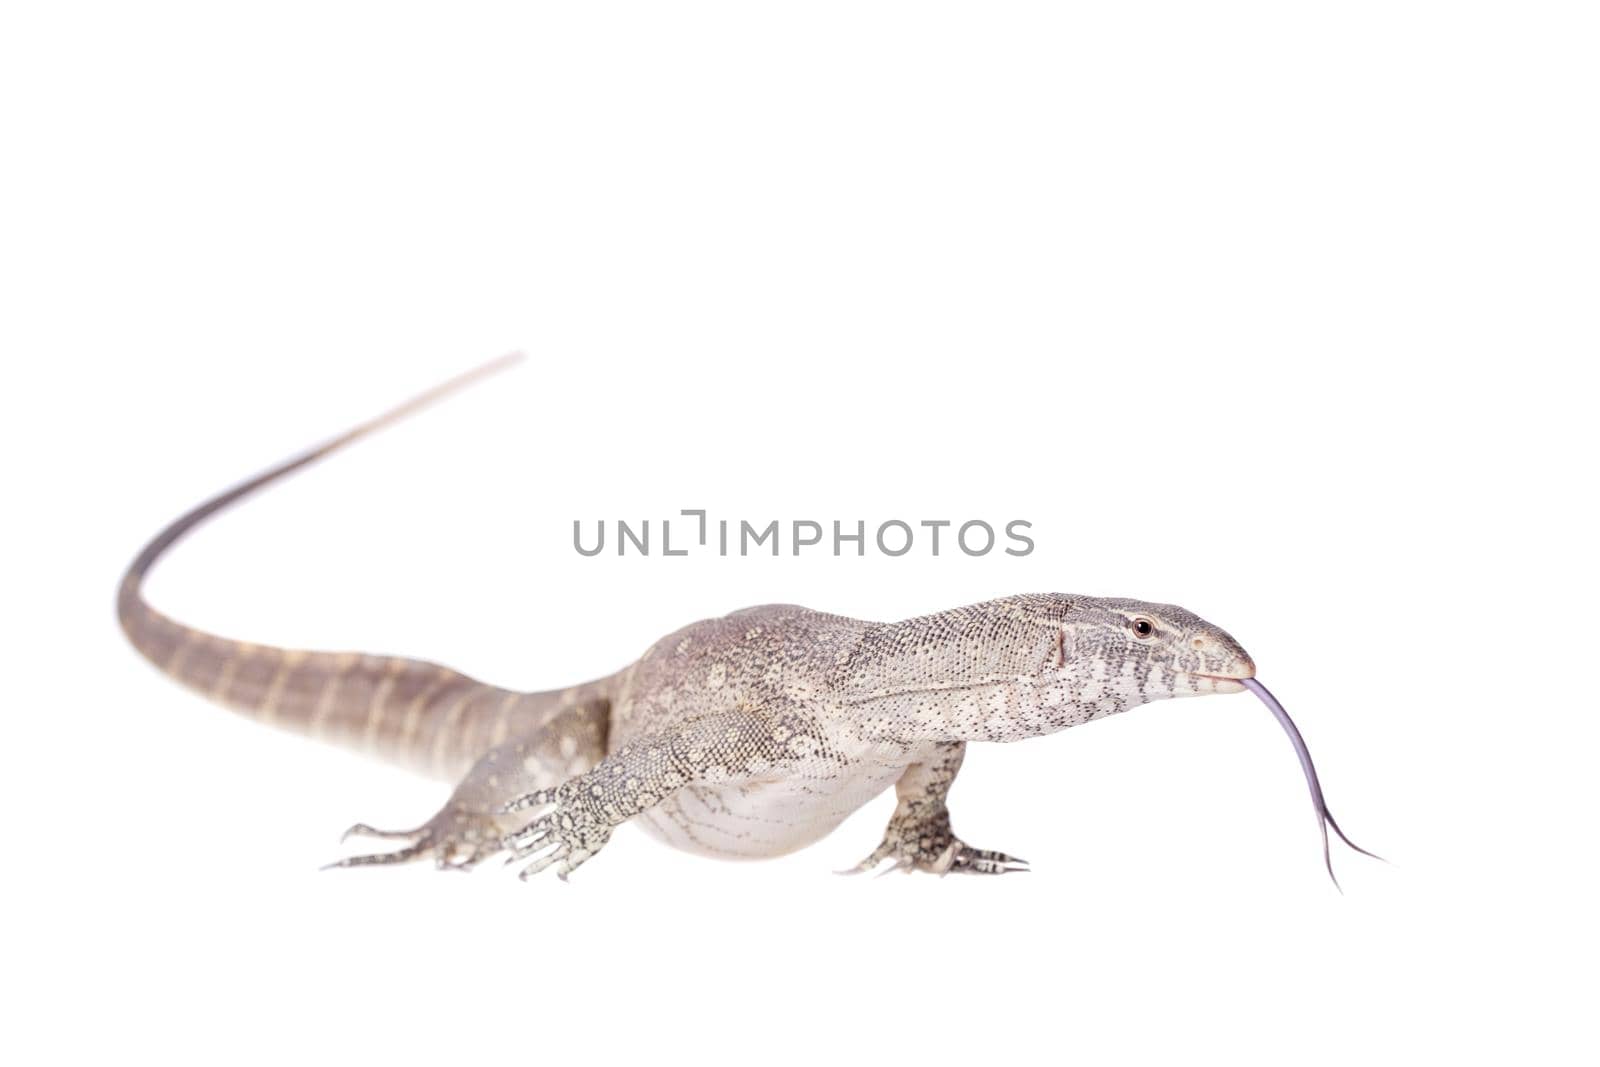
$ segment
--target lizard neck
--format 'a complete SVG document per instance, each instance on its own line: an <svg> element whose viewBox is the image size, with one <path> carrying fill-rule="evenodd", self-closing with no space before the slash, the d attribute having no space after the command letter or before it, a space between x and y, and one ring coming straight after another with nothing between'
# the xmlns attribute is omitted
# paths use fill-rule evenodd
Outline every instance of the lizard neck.
<svg viewBox="0 0 1600 1067"><path fill-rule="evenodd" d="M869 628L864 632L836 680L840 708L863 739L901 744L929 741L1014 741L1043 735L1127 709L1147 700L1101 658L1071 656L1071 642L1059 624L1013 610L1013 601L992 603Z"/></svg>
<svg viewBox="0 0 1600 1067"><path fill-rule="evenodd" d="M1123 711L1144 701L1111 692L1096 691L1092 684L1077 686L1067 679L1045 680L1017 677L957 685L880 689L851 696L841 701L859 736L866 740L899 744L956 741L1010 742L1042 736Z"/></svg>

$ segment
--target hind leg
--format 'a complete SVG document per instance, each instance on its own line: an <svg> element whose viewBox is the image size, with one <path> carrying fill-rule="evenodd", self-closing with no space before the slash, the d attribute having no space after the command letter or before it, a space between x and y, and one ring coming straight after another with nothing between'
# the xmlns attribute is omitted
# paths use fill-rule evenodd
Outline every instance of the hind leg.
<svg viewBox="0 0 1600 1067"><path fill-rule="evenodd" d="M440 869L467 870L501 850L503 836L520 823L501 811L510 800L533 791L551 788L596 766L604 757L609 705L596 701L563 710L533 730L510 739L487 752L471 767L442 808L429 820L415 829L403 831L379 830L360 822L346 830L344 839L356 836L404 842L392 851L351 856L327 865L331 868L395 864L432 858Z"/></svg>

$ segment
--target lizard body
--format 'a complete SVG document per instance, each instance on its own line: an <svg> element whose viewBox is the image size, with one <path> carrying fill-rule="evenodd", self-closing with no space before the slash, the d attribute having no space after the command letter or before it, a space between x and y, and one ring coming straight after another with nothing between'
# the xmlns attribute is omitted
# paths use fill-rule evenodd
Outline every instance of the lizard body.
<svg viewBox="0 0 1600 1067"><path fill-rule="evenodd" d="M678 848L721 857L773 857L813 843L891 784L899 801L881 843L858 870L889 860L911 869L1003 874L1026 865L1005 853L972 848L953 834L945 799L970 741L1008 742L1048 734L1158 699L1242 691L1255 666L1234 638L1179 606L1051 593L1014 596L893 623L874 623L787 605L766 605L691 624L657 642L615 675L566 689L526 694L483 683L440 665L405 658L270 648L202 633L158 613L142 596L142 579L167 548L210 515L507 361L500 361L451 382L200 505L158 534L130 566L118 591L118 619L134 646L168 675L219 702L272 725L359 749L457 784L441 811L413 831L380 831L360 823L349 832L403 842L394 852L348 857L336 867L432 859L442 867L469 867L504 848L529 861L524 878L556 863L563 877L602 848L617 825L635 817L647 831Z"/></svg>

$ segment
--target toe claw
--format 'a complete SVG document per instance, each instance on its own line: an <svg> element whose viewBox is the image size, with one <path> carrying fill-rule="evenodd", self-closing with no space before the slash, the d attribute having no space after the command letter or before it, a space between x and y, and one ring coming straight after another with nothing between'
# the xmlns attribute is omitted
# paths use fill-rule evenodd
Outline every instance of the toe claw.
<svg viewBox="0 0 1600 1067"><path fill-rule="evenodd" d="M519 880L526 881L552 865L562 860L564 856L564 850L559 849L553 852L534 860L518 873ZM565 880L564 872L558 872L558 876Z"/></svg>
<svg viewBox="0 0 1600 1067"><path fill-rule="evenodd" d="M346 857L318 868L322 870L393 864L407 862L423 855L429 847L429 841L425 839L407 847L385 853L372 853Z"/></svg>
<svg viewBox="0 0 1600 1067"><path fill-rule="evenodd" d="M502 838L502 845L512 852L513 859L520 859L540 850L559 840L551 826L536 823Z"/></svg>
<svg viewBox="0 0 1600 1067"><path fill-rule="evenodd" d="M840 875L854 875L868 872L879 866L891 853L888 849L881 845L861 861L852 867L833 872Z"/></svg>
<svg viewBox="0 0 1600 1067"><path fill-rule="evenodd" d="M1001 874L1017 872L1025 872L1030 869L1027 861L995 850L983 850L969 849L962 852L954 869L967 873L986 874Z"/></svg>
<svg viewBox="0 0 1600 1067"><path fill-rule="evenodd" d="M877 879L891 874L897 872L904 874L911 874L916 868L915 863L908 860L902 857L896 859L895 863L879 872L875 876Z"/></svg>
<svg viewBox="0 0 1600 1067"><path fill-rule="evenodd" d="M407 840L412 839L423 833L425 828L420 828L404 831L392 831L380 830L364 823L356 823L345 830L340 837L340 842L343 843L353 836L358 836L379 839Z"/></svg>

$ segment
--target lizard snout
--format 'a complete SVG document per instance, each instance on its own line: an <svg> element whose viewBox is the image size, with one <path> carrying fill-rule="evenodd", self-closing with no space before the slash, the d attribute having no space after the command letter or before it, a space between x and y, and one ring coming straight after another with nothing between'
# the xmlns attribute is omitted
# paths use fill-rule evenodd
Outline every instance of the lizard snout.
<svg viewBox="0 0 1600 1067"><path fill-rule="evenodd" d="M1255 677L1256 667L1252 658L1231 636L1218 631L1196 635L1190 643L1201 664L1193 673L1222 681L1237 681Z"/></svg>

